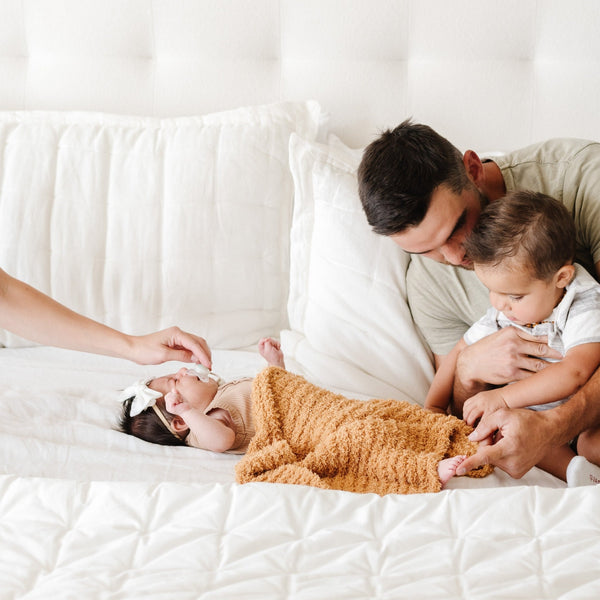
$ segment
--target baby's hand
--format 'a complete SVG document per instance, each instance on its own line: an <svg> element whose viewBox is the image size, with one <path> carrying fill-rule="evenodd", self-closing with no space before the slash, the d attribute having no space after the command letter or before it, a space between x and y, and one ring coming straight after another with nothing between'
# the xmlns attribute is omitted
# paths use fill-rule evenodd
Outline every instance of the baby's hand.
<svg viewBox="0 0 600 600"><path fill-rule="evenodd" d="M473 396L466 401L463 408L463 418L468 425L474 426L475 422L486 414L492 413L501 408L508 408L500 389L481 392Z"/></svg>
<svg viewBox="0 0 600 600"><path fill-rule="evenodd" d="M186 412L190 408L188 404L183 400L178 392L173 390L165 395L165 408L169 413L177 415L181 415Z"/></svg>

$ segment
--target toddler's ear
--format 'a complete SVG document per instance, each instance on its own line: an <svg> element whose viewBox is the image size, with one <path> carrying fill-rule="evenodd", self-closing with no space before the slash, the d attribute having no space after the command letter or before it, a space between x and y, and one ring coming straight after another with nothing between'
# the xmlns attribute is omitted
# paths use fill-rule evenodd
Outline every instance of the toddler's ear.
<svg viewBox="0 0 600 600"><path fill-rule="evenodd" d="M562 288L566 287L572 280L575 274L575 266L571 264L560 267L555 276L556 284L557 287Z"/></svg>

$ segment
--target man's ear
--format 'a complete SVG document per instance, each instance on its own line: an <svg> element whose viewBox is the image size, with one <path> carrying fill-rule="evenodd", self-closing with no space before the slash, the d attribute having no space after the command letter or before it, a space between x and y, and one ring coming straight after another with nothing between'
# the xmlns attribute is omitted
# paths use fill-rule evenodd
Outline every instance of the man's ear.
<svg viewBox="0 0 600 600"><path fill-rule="evenodd" d="M190 429L181 416L177 415L175 416L174 416L171 422L172 427L177 433L181 433Z"/></svg>
<svg viewBox="0 0 600 600"><path fill-rule="evenodd" d="M555 275L555 279L556 287L561 288L565 288L572 280L574 276L575 272L575 266L571 264L565 265L559 269Z"/></svg>
<svg viewBox="0 0 600 600"><path fill-rule="evenodd" d="M467 174L473 183L478 187L481 182L483 175L483 165L478 155L473 150L467 150L463 156L463 161Z"/></svg>

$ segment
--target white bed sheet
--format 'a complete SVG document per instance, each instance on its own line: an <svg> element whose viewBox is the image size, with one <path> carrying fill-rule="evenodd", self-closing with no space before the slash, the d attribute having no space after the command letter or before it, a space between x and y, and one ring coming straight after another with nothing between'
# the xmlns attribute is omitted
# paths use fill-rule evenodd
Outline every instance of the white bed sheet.
<svg viewBox="0 0 600 600"><path fill-rule="evenodd" d="M90 481L100 480L161 482L234 483L233 467L238 457L189 448L164 447L147 443L115 430L119 412L118 392L137 379L176 371L182 364L172 362L157 366L139 366L128 361L45 347L0 349L0 473ZM226 379L254 375L267 364L254 350L214 351L213 368ZM522 485L541 485L547 487L564 487L563 483L538 469L534 469L518 482L499 471L484 479L457 478L450 483L451 488L492 487ZM349 390L334 389L350 397L366 398ZM288 361L288 369L304 374L293 361ZM360 371L352 368L352 381L360 377Z"/></svg>
<svg viewBox="0 0 600 600"><path fill-rule="evenodd" d="M171 448L149 444L115 431L118 390L140 377L172 371L178 363L146 368L121 360L41 347L0 350L0 598L8 598L313 598L592 598L600 594L600 488L559 489L565 485L535 468L518 482L499 471L482 480L457 478L441 493L410 496L359 494L288 485L234 483L233 467L238 458L189 448ZM254 374L266 364L255 351L215 351L214 368L226 378Z"/></svg>

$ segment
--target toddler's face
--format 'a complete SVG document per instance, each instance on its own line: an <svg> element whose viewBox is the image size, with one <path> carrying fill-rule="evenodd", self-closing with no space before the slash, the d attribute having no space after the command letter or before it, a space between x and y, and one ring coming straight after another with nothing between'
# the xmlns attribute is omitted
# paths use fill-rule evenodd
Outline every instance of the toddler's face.
<svg viewBox="0 0 600 600"><path fill-rule="evenodd" d="M218 383L211 379L203 380L199 379L198 375L192 371L184 368L175 373L155 378L148 385L148 387L162 394L165 398L165 404L168 411L171 412L169 409L170 403L166 396L175 397L178 403L185 403L188 409L193 408L197 408L202 410L208 406L214 397L218 388Z"/></svg>
<svg viewBox="0 0 600 600"><path fill-rule="evenodd" d="M475 265L475 273L480 280L488 289L490 293L490 301L493 307L504 313L506 317L518 324L522 325L539 322L549 317L564 292L563 287L557 287L555 278L549 281L544 281L532 278L525 267L520 270L503 268L502 265L493 267Z"/></svg>

